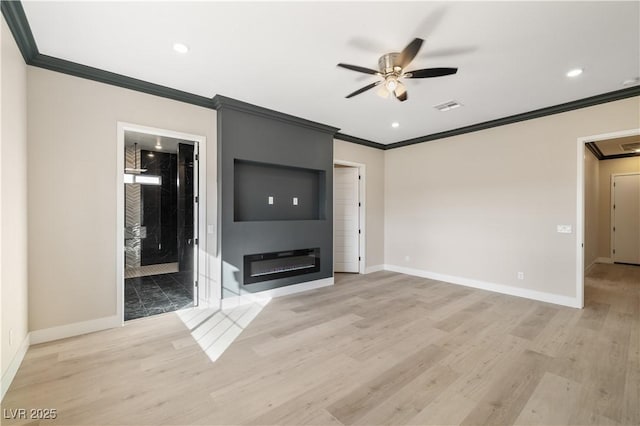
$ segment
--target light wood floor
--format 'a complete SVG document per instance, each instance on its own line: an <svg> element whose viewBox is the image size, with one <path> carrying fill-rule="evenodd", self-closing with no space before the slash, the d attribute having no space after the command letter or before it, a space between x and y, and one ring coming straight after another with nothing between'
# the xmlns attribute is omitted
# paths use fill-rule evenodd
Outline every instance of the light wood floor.
<svg viewBox="0 0 640 426"><path fill-rule="evenodd" d="M338 276L336 286L277 299L268 304L215 363L211 362L175 313L133 321L123 328L31 347L1 408L57 408L59 418L41 424L316 424L321 425L430 424L599 424L640 424L640 267L617 265L595 265L587 278L585 310L577 310L389 272Z"/></svg>

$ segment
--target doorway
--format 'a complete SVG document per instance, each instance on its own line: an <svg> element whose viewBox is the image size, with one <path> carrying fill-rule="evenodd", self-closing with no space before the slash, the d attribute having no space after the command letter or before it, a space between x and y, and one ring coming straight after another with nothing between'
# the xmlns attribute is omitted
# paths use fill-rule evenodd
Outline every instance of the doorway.
<svg viewBox="0 0 640 426"><path fill-rule="evenodd" d="M132 130L124 130L124 174L123 178L124 194L124 264L123 315L125 321L192 307L198 305L198 257L197 253L198 237L198 141L181 139L164 135Z"/></svg>
<svg viewBox="0 0 640 426"><path fill-rule="evenodd" d="M365 236L364 177L364 165L345 161L334 161L334 273L365 273L365 266L364 240Z"/></svg>
<svg viewBox="0 0 640 426"><path fill-rule="evenodd" d="M635 206L640 201L640 192L635 195L636 201L628 197L627 192L633 193L634 189L625 185L625 194L613 192L618 189L617 175L640 175L640 129L631 129L605 134L577 138L577 166L578 171L576 237L577 248L576 265L577 286L576 291L576 307L585 307L585 298L588 304L589 297L585 297L585 289L592 291L606 281L608 286L626 288L625 277L640 273L640 266L614 265L621 262L618 252L616 245L630 243L631 250L628 252L633 254L635 245L640 245L640 225L638 221L638 212L640 208ZM624 209L631 209L624 215L637 220L623 226L624 236L620 234L621 230L615 223L616 219L613 205L616 198L616 209L619 201L623 198ZM629 237L627 242L624 237Z"/></svg>

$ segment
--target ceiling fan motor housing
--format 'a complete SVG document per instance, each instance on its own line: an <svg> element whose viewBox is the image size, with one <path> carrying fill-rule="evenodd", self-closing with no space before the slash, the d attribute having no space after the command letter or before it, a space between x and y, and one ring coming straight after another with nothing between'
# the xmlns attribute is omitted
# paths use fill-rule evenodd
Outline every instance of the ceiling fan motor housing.
<svg viewBox="0 0 640 426"><path fill-rule="evenodd" d="M400 53L396 52L392 52L384 55L379 58L378 64L380 71L383 75L396 74L397 76L401 72L401 68L398 63L399 61Z"/></svg>

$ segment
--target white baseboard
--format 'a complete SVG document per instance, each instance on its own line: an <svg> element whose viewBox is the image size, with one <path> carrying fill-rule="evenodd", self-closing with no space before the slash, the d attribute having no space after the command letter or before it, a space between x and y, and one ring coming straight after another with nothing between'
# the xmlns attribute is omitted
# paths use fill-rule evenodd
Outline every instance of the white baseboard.
<svg viewBox="0 0 640 426"><path fill-rule="evenodd" d="M370 266L365 268L365 274L368 274L380 271L383 271L385 265L381 264L377 265Z"/></svg>
<svg viewBox="0 0 640 426"><path fill-rule="evenodd" d="M611 258L603 257L599 257L595 260L595 263L614 264L614 260Z"/></svg>
<svg viewBox="0 0 640 426"><path fill-rule="evenodd" d="M31 331L31 344L37 344L51 341L80 335L103 330L122 326L122 319L117 315L100 318L92 320L63 325L39 330Z"/></svg>
<svg viewBox="0 0 640 426"><path fill-rule="evenodd" d="M240 296L235 296L222 299L221 304L221 309L229 309L238 306L250 303L259 303L263 304L273 298L297 293L310 290L332 285L334 284L334 277L321 279L272 289L254 293L247 293Z"/></svg>
<svg viewBox="0 0 640 426"><path fill-rule="evenodd" d="M3 399L11 384L19 368L30 345L30 333L28 333L23 340L18 350L11 361L6 371L2 374L0 387L0 394L1 392L0 400Z"/></svg>
<svg viewBox="0 0 640 426"><path fill-rule="evenodd" d="M527 289L460 277L441 274L428 271L385 264L383 269L391 271L445 282L509 295L551 303L576 308L581 308L578 302L577 298L575 298Z"/></svg>

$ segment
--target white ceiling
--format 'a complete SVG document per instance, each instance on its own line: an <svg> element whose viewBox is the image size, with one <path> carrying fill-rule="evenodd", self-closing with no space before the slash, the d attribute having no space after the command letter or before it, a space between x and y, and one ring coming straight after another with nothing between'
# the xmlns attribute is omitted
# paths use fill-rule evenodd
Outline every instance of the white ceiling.
<svg viewBox="0 0 640 426"><path fill-rule="evenodd" d="M640 76L640 2L276 2L22 2L40 53L209 97L219 94L339 128L344 133L382 143L390 143L487 121L625 88L621 82ZM416 36L427 40L409 68L459 67L458 75L406 82L410 99L404 103L376 96L375 89L348 100L343 97L376 78L336 67L338 61L376 69L379 55L400 50ZM465 106L446 112L436 111L432 106L454 99ZM173 42L183 42L191 49L185 56L172 51ZM579 66L585 70L581 76L570 80L564 73ZM389 125L395 120L401 124L396 130Z"/></svg>
<svg viewBox="0 0 640 426"><path fill-rule="evenodd" d="M162 136L145 133L130 131L125 131L124 136L125 146L131 146L135 144L142 150L171 153L177 153L179 144L193 144L193 142ZM163 148L159 149L155 147L159 144Z"/></svg>
<svg viewBox="0 0 640 426"><path fill-rule="evenodd" d="M632 136L595 141L595 143L601 152L604 156L626 154L632 153L632 151L627 150L623 149L623 145L632 144L640 144L640 135Z"/></svg>

